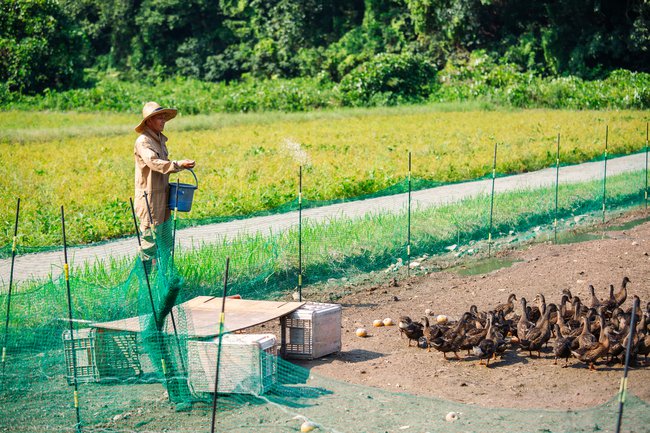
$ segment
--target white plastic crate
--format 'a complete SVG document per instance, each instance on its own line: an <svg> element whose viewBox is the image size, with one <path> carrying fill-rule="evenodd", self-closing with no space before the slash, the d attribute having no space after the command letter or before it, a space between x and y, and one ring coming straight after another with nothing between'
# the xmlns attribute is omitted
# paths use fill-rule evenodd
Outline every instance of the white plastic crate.
<svg viewBox="0 0 650 433"><path fill-rule="evenodd" d="M73 344L76 357L76 378L78 383L97 382L104 380L125 379L139 376L142 372L137 349L136 333L110 331L101 329L83 328L74 331L74 342L70 337L70 330L64 331L62 337L63 341L66 367L66 378L69 384L73 383L74 378L73 359Z"/></svg>
<svg viewBox="0 0 650 433"><path fill-rule="evenodd" d="M257 395L265 393L276 383L277 375L276 337L272 334L228 334L223 336L220 363L218 393L250 394ZM191 389L196 393L204 392L213 393L216 373L216 365L219 342L218 337L208 340L191 340L187 342L188 352L188 381Z"/></svg>
<svg viewBox="0 0 650 433"><path fill-rule="evenodd" d="M283 357L298 359L315 359L341 350L341 321L342 307L336 304L308 302L300 308L288 315L281 318L282 338L283 345L281 351Z"/></svg>

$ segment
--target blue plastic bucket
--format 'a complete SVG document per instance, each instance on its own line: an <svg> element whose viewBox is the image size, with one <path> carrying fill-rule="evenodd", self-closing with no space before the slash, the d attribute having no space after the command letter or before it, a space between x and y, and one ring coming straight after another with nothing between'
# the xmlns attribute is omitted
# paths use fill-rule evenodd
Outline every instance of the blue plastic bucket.
<svg viewBox="0 0 650 433"><path fill-rule="evenodd" d="M196 185L181 183L170 183L168 207L172 210L178 209L176 210L183 212L189 212L191 209L193 199L194 191L198 189L198 180L193 170L187 169L194 177Z"/></svg>

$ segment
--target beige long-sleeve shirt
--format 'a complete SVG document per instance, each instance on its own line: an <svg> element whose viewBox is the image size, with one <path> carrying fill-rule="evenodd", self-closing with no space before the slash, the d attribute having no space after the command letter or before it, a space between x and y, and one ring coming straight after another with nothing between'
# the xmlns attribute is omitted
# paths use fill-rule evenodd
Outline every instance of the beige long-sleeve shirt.
<svg viewBox="0 0 650 433"><path fill-rule="evenodd" d="M168 208L169 180L169 174L181 171L181 167L175 162L168 159L168 151L166 146L167 138L163 133L158 134L146 126L144 131L136 140L134 148L135 164L135 195L134 206L136 214L140 221L140 227L143 231L151 226L144 195L146 191L154 225L159 225L168 220L171 214Z"/></svg>

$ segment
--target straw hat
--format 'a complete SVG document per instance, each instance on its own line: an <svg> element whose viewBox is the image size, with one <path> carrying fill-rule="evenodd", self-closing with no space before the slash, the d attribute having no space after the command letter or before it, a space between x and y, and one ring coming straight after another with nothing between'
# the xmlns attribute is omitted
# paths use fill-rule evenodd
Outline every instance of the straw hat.
<svg viewBox="0 0 650 433"><path fill-rule="evenodd" d="M147 102L144 106L142 110L143 119L135 128L136 133L142 133L144 129L146 120L154 116L162 114L164 115L167 121L174 118L177 114L177 110L172 108L165 108L161 107L158 103L154 102Z"/></svg>

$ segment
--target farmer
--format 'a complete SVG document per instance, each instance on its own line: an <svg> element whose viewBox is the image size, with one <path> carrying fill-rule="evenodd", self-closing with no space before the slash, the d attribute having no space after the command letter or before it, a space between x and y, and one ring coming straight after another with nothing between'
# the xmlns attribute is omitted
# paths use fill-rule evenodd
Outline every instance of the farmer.
<svg viewBox="0 0 650 433"><path fill-rule="evenodd" d="M194 160L168 160L167 137L162 134L166 122L174 118L178 114L176 109L161 107L157 102L147 102L142 109L143 120L134 128L136 132L140 134L136 140L134 149L135 161L135 198L134 205L136 214L140 222L140 229L143 234L142 245L142 258L150 268L157 251L154 236L154 230L170 218L171 212L168 207L169 185L169 174L178 172L184 169L191 169L196 165ZM171 231L168 227L162 226L166 228L158 233L158 240L166 245L167 249L171 249ZM150 220L149 209L152 215Z"/></svg>
<svg viewBox="0 0 650 433"><path fill-rule="evenodd" d="M177 109L164 108L155 102L147 102L142 109L143 120L135 127L135 131L141 135L136 139L134 148L135 166L135 211L140 221L140 228L143 234L141 255L145 268L151 270L157 259L165 259L171 250L172 240L170 224L163 224L170 219L171 212L168 208L169 184L169 174L195 167L195 160L168 160L167 137L162 134L166 122L177 116ZM175 304L181 285L181 279L174 277L167 281L166 285L160 287L162 299L155 308L151 321L145 326L144 337L144 344L150 354L155 354L152 359L162 359L160 367L164 374L168 393L170 400L178 404L176 410L186 410L192 406L187 402L190 395L186 380L182 379L184 373L179 368L170 352L170 347L161 331L165 325L165 321ZM159 264L165 269L166 259ZM156 243L164 247L157 250Z"/></svg>

